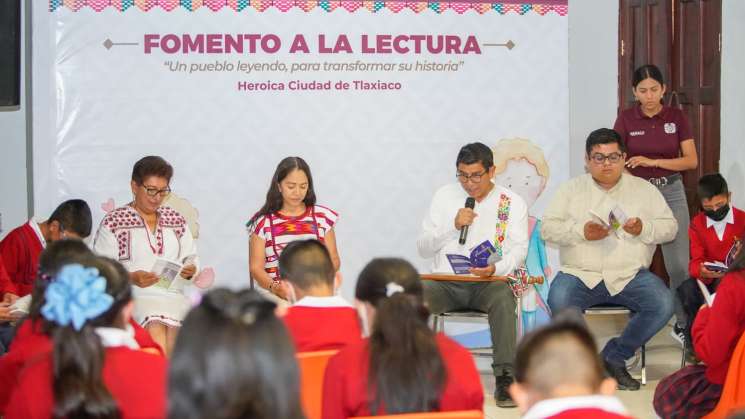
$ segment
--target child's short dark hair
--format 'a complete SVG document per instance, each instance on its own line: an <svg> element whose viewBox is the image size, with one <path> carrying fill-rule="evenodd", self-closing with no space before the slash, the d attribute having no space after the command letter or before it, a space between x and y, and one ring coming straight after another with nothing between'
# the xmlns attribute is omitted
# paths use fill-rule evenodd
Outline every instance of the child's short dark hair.
<svg viewBox="0 0 745 419"><path fill-rule="evenodd" d="M548 397L552 395L561 385L571 385L584 386L594 389L599 389L603 379L603 367L593 337L584 325L577 321L559 320L544 327L537 329L523 338L516 351L515 367L515 378L517 382L526 385L535 391Z"/></svg>
<svg viewBox="0 0 745 419"><path fill-rule="evenodd" d="M330 255L324 244L317 240L313 239L290 242L282 252L279 259L279 274L280 278L288 281L302 290L306 290L316 285L325 285L333 287L335 271Z"/></svg>
<svg viewBox="0 0 745 419"><path fill-rule="evenodd" d="M713 198L714 196L723 195L728 195L729 192L727 183L724 177L719 173L712 173L703 176L699 179L697 191L700 200Z"/></svg>

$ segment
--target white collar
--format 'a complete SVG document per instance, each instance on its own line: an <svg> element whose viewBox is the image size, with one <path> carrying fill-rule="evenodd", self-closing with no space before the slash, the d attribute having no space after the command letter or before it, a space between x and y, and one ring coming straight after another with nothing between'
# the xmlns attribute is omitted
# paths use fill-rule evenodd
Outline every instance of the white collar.
<svg viewBox="0 0 745 419"><path fill-rule="evenodd" d="M42 233L38 222L36 219L36 217L32 217L28 222L29 226L33 229L37 236L42 246L42 248L46 248L46 241Z"/></svg>
<svg viewBox="0 0 745 419"><path fill-rule="evenodd" d="M613 396L592 395L588 396L567 397L542 400L531 407L522 418L525 419L539 419L554 416L562 412L575 409L594 408L603 410L612 413L623 415L627 414L626 410L620 400Z"/></svg>
<svg viewBox="0 0 745 419"><path fill-rule="evenodd" d="M332 296L322 297L311 296L307 296L302 298L296 302L293 306L310 307L347 307L352 308L353 306L341 296L336 295Z"/></svg>
<svg viewBox="0 0 745 419"><path fill-rule="evenodd" d="M94 329L97 335L99 336L104 347L119 347L123 346L134 350L141 349L134 337L134 328L128 323L125 329L110 327L98 327Z"/></svg>
<svg viewBox="0 0 745 419"><path fill-rule="evenodd" d="M713 220L707 216L706 219L707 224L707 228L708 228L712 226L718 225L720 226L728 224L734 224L734 212L732 208L732 206L731 205L729 211L727 214L722 220L718 221Z"/></svg>

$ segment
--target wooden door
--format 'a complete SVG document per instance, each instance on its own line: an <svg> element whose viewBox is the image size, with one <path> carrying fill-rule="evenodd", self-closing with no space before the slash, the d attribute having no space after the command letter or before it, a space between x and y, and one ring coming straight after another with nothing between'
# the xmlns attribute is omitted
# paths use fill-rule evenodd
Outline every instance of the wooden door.
<svg viewBox="0 0 745 419"><path fill-rule="evenodd" d="M677 101L686 113L696 142L699 159L698 168L684 173L684 180L691 216L700 209L696 195L696 184L702 175L718 171L720 155L720 92L721 58L721 0L676 0L673 4L673 50L672 77L669 88L673 105Z"/></svg>
<svg viewBox="0 0 745 419"><path fill-rule="evenodd" d="M699 155L699 168L684 173L684 181L691 217L698 212L699 206L696 191L697 182L701 175L718 171L720 154L720 79L721 57L721 0L620 0L619 21L619 111L634 105L631 82L634 69L645 64L656 64L661 70L668 86L664 102L680 107L685 111L689 119ZM658 250L651 269L663 278L668 279Z"/></svg>

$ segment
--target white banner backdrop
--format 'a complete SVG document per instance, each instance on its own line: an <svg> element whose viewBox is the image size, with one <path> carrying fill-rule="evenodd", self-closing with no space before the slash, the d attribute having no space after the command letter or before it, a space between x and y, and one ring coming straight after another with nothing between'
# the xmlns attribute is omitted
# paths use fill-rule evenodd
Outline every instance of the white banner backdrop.
<svg viewBox="0 0 745 419"><path fill-rule="evenodd" d="M248 285L246 220L262 205L275 165L290 154L304 157L312 169L319 203L340 212L337 234L346 296L351 296L357 272L374 256L402 256L426 271L428 262L418 257L415 243L420 223L434 191L444 183L455 181L455 157L462 144L478 140L494 147L501 138L523 137L542 148L552 170L548 185L530 212L539 216L556 186L568 177L568 57L566 2L546 0L523 5L454 3L302 2L304 8L235 1L222 2L198 1L60 1L34 2L33 65L33 139L35 213L44 218L61 200L81 196L92 205L96 226L104 214L102 207L130 202L129 181L133 163L143 155L161 155L176 168L171 188L198 209L200 229L199 245L203 264L215 267L219 285L239 287ZM331 90L291 90L314 80ZM386 90L363 90L363 82L390 87ZM446 45L427 49L427 36Z"/></svg>

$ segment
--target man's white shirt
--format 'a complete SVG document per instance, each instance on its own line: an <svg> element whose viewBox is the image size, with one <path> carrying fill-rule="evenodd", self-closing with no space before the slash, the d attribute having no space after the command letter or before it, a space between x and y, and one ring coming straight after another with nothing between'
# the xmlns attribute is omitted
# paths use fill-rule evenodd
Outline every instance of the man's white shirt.
<svg viewBox="0 0 745 419"><path fill-rule="evenodd" d="M431 273L454 273L446 255L456 254L468 257L472 248L487 240L494 244L497 230L498 212L502 195L508 196L510 203L506 231L502 245L503 253L502 260L496 263L494 275L506 275L523 264L527 253L529 239L528 232L528 209L523 199L509 189L496 185L482 201L475 204L474 211L477 215L469 229L467 239L464 245L458 244L460 231L456 230L454 222L459 209L465 208L465 201L469 196L459 183L453 183L444 186L437 190L422 223L422 231L417 240L418 253L425 258L433 258Z"/></svg>

